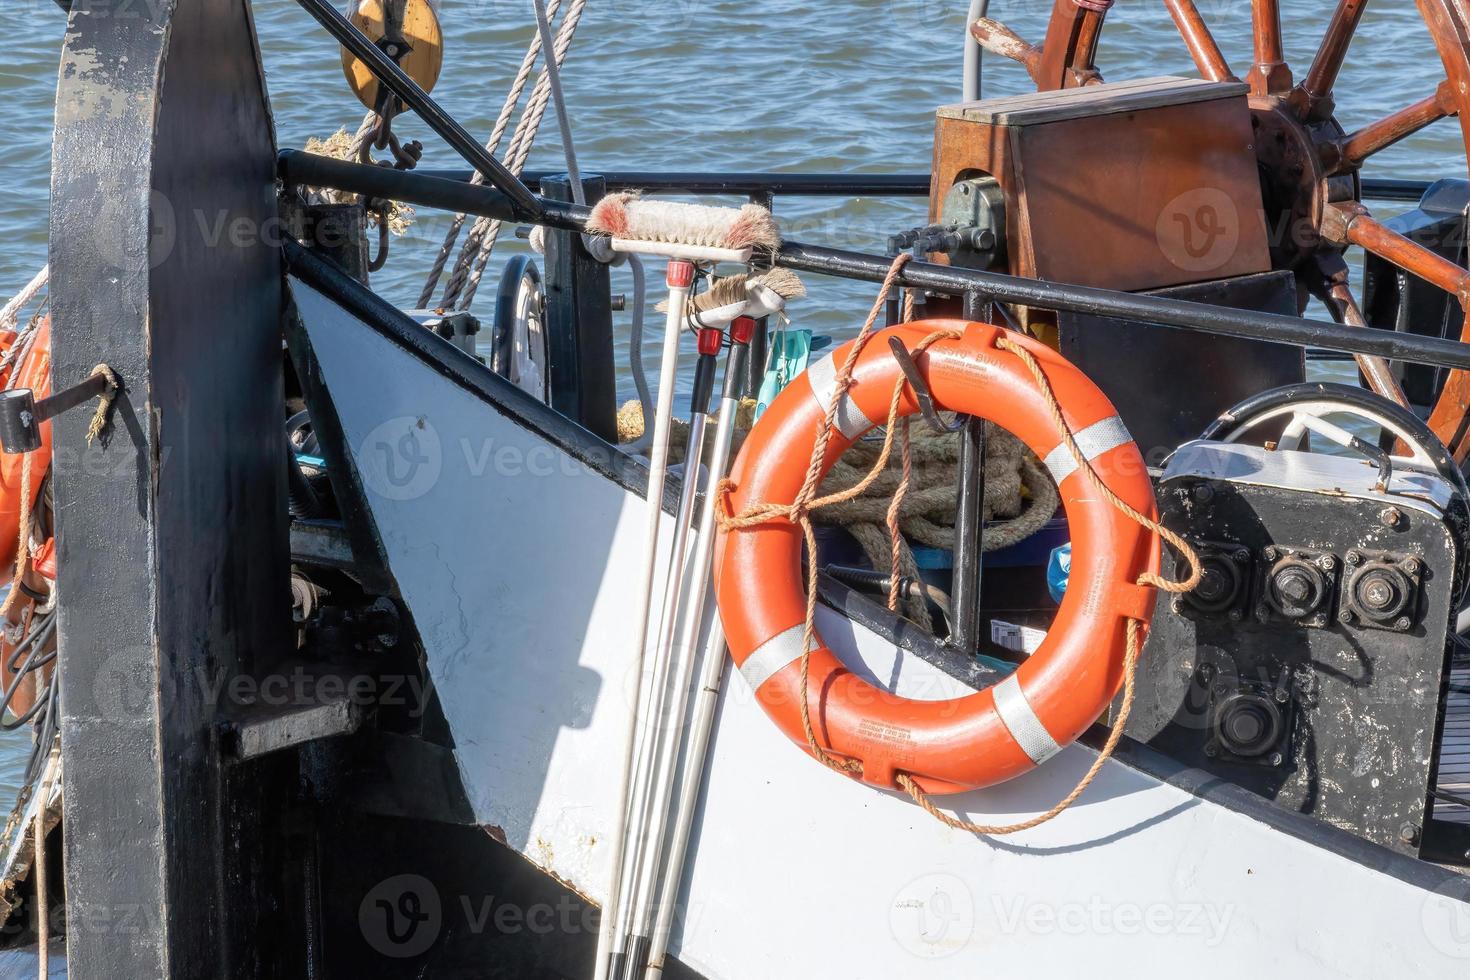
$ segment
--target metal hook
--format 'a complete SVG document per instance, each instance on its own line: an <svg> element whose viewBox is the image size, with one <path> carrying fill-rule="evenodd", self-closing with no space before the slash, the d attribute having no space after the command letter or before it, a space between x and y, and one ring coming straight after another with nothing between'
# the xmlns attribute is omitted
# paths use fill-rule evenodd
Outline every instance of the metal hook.
<svg viewBox="0 0 1470 980"><path fill-rule="evenodd" d="M893 335L889 340L889 346L909 386L914 390L915 396L925 420L936 433L942 435L959 431L966 424L963 415L950 424L946 424L937 412L932 395L910 354L899 337Z"/></svg>

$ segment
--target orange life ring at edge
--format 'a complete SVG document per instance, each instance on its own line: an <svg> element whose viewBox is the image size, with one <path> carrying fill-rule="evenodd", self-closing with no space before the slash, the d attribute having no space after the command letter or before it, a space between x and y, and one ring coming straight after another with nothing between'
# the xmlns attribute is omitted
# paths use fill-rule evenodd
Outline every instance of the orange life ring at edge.
<svg viewBox="0 0 1470 980"><path fill-rule="evenodd" d="M769 717L798 745L808 750L798 698L808 696L809 714L819 744L834 758L860 761L863 782L891 790L905 773L927 794L951 794L994 785L1028 772L1076 740L1101 716L1122 686L1128 618L1149 624L1157 590L1137 583L1160 566L1158 535L1136 525L1096 493L1063 444L1045 397L1018 357L995 346L1000 338L1025 346L1040 362L1080 447L1107 486L1139 512L1154 518L1157 504L1143 459L1107 397L1083 373L1053 350L991 324L933 321L891 328L871 338L857 361L852 389L838 412L823 469L825 475L858 437L885 420L900 371L887 343L896 334L911 350L936 330L962 329L962 339L941 341L914 359L940 408L991 420L1015 434L1048 466L1059 485L1074 547L1069 589L1043 645L1004 682L959 700L915 701L889 694L851 671L816 637L806 690L801 689L802 637L806 607L802 532L784 519L722 533L716 561L716 588L721 619L733 659ZM791 503L800 490L835 387L836 374L852 347L849 343L813 365L773 402L745 443L733 473L729 512L737 515L756 505ZM901 416L918 413L911 389L904 389Z"/></svg>
<svg viewBox="0 0 1470 980"><path fill-rule="evenodd" d="M24 454L0 454L0 578L8 582L9 572L15 565L19 534ZM38 327L31 348L20 360L0 376L0 385L13 388L33 389L37 402L49 396L51 389L51 359L49 343L50 320L48 316ZM52 461L52 427L49 420L39 425L42 447L31 454L30 505L34 508ZM10 351L17 338L15 332L8 331L0 335L0 354Z"/></svg>

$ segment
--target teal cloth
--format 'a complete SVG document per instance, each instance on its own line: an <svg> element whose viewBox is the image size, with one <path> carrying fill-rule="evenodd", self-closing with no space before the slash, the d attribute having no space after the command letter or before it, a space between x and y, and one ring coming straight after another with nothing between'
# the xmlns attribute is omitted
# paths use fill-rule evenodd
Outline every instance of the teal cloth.
<svg viewBox="0 0 1470 980"><path fill-rule="evenodd" d="M789 330L779 330L774 334L766 371L757 399L756 418L758 419L786 386L807 369L812 348L812 332L808 330Z"/></svg>

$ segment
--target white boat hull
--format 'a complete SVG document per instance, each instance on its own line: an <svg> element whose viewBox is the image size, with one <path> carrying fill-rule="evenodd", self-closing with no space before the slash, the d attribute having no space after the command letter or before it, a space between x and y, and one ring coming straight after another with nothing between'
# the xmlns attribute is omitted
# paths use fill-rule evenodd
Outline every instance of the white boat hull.
<svg viewBox="0 0 1470 980"><path fill-rule="evenodd" d="M737 674L727 682L673 950L682 961L710 978L1032 978L1061 975L1238 977L1254 973L1321 978L1464 977L1470 969L1470 891L1464 880L1289 814L1227 806L1118 760L1109 763L1081 801L1056 821L1008 839L983 839L947 829L901 795L879 792L822 769L776 731ZM645 504L641 497L519 417L454 383L317 292L293 281L296 304L356 463L386 558L415 619L455 742L458 766L477 820L534 863L597 903L606 896L621 746L630 708L633 605L637 596ZM943 672L824 606L821 633L848 662L910 696L939 699L969 690ZM988 822L1018 821L1047 809L1069 791L1096 756L1079 744L1033 774L1003 786L943 801L959 813Z"/></svg>

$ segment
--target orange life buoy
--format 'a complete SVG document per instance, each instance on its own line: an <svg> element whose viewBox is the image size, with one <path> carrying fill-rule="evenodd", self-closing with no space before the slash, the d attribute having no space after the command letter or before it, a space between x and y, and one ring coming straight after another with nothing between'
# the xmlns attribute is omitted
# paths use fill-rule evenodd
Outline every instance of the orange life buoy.
<svg viewBox="0 0 1470 980"><path fill-rule="evenodd" d="M1075 545L1069 589L1043 646L1000 685L955 701L913 701L884 692L849 670L817 637L804 691L800 671L805 612L801 529L780 519L722 533L716 567L716 586L721 619L733 658L766 712L794 742L808 749L798 700L805 696L817 741L834 758L860 761L862 781L889 790L906 774L927 794L957 793L1000 783L1030 770L1073 742L1099 718L1122 686L1128 618L1146 625L1151 618L1156 590L1138 583L1141 575L1158 570L1160 550L1158 535L1137 525L1095 493L1064 446L1045 397L1018 357L995 346L1002 337L1029 350L1042 365L1083 452L1107 487L1144 515L1156 514L1154 494L1142 456L1109 400L1083 373L1053 350L989 324L935 321L892 328L871 338L856 363L853 385L837 414L823 473L863 434L886 419L900 370L887 345L896 334L911 350L937 329L963 330L962 339L939 341L915 359L937 402L946 410L987 418L1015 434L1046 463L1059 487ZM746 441L735 468L728 510L735 515L755 506L791 504L801 488L850 343L815 364L776 399ZM907 417L920 409L906 388L899 413Z"/></svg>
<svg viewBox="0 0 1470 980"><path fill-rule="evenodd" d="M7 576L6 571L14 567L18 542L25 454L0 454L0 576ZM33 390L37 401L49 396L51 389L51 364L48 317L40 323L28 350L8 369L0 375L0 385L13 388L28 388ZM52 427L49 421L39 425L42 447L31 454L30 505L34 507L52 460ZM16 335L0 336L0 354L8 353L16 340Z"/></svg>

